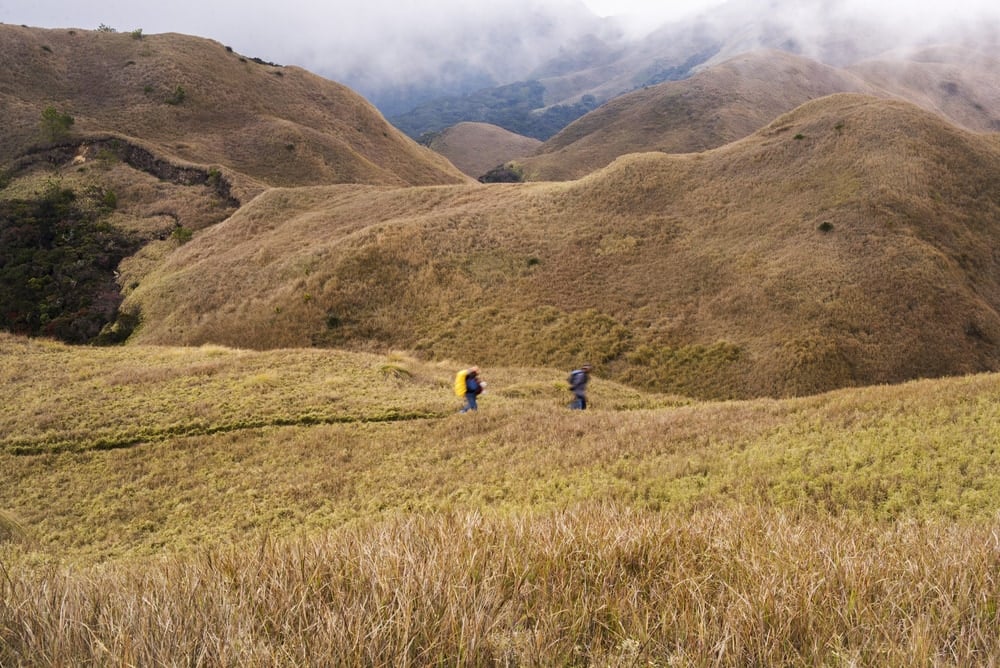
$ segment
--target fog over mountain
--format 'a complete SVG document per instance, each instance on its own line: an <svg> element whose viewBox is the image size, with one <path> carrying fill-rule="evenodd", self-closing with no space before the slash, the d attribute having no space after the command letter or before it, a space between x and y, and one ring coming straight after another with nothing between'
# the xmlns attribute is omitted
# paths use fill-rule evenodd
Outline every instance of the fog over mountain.
<svg viewBox="0 0 1000 668"><path fill-rule="evenodd" d="M509 0L503 3L471 3L453 0L424 3L372 0L364 3L293 0L282 2L219 0L207 11L203 2L180 0L169 3L144 3L110 0L81 3L70 0L38 0L29 4L18 0L1 0L0 22L38 27L96 29L102 25L122 31L141 29L146 33L176 32L215 39L246 55L281 64L300 66L356 89L383 109L397 98L409 96L424 88L432 95L463 92L524 79L530 71L584 35L595 34L614 41L620 34L613 19L600 18L580 0Z"/></svg>
<svg viewBox="0 0 1000 668"><path fill-rule="evenodd" d="M686 42L716 49L715 61L761 45L789 50L840 66L900 46L973 38L977 44L998 44L1000 6L987 0L926 1L868 3L864 0L677 0L673 2L600 0L510 0L504 3L472 3L456 0L421 3L375 0L359 3L288 0L284 2L220 0L207 9L203 2L140 3L123 0L99 0L84 3L67 0L0 0L0 22L51 28L97 28L102 25L122 31L141 29L146 33L176 32L212 38L249 56L283 64L300 66L354 88L391 117L436 97L460 95L523 80L602 67L621 72L645 58L649 63L671 69L690 60L692 53L670 53L671 45ZM628 80L611 84L597 99L607 98L645 82ZM547 103L558 102L559 94L547 93Z"/></svg>

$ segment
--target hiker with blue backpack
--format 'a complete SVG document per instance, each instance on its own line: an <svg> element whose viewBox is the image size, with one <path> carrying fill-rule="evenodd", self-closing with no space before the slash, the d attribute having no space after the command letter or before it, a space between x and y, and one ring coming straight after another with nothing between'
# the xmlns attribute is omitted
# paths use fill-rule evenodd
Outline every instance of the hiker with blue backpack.
<svg viewBox="0 0 1000 668"><path fill-rule="evenodd" d="M464 413L478 410L477 399L478 395L482 393L485 388L485 382L479 379L479 369L476 365L470 368L461 370L457 373L455 381L455 391L457 396L464 396L465 402L459 412Z"/></svg>
<svg viewBox="0 0 1000 668"><path fill-rule="evenodd" d="M570 403L569 408L577 410L585 410L587 407L586 391L590 376L591 364L585 364L578 369L574 370L569 374L568 381L570 389L574 396L574 400Z"/></svg>

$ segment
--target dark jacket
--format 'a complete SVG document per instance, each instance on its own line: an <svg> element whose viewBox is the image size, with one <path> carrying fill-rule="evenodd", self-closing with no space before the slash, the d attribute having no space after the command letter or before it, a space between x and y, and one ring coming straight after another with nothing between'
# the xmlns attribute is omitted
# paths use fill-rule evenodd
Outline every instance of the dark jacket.
<svg viewBox="0 0 1000 668"><path fill-rule="evenodd" d="M583 369L577 369L572 371L569 377L569 381L570 389L576 394L585 394L587 385L589 381L589 373Z"/></svg>

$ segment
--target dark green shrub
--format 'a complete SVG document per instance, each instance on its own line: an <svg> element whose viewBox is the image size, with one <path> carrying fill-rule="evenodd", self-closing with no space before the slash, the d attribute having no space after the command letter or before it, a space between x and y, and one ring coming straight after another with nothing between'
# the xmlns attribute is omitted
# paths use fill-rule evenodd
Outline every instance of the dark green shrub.
<svg viewBox="0 0 1000 668"><path fill-rule="evenodd" d="M481 183L518 183L523 181L523 174L520 168L514 165L500 165L478 178Z"/></svg>
<svg viewBox="0 0 1000 668"><path fill-rule="evenodd" d="M191 240L193 236L193 231L183 226L178 226L172 231L171 237L181 245L185 244Z"/></svg>
<svg viewBox="0 0 1000 668"><path fill-rule="evenodd" d="M174 105L178 105L182 103L186 98L186 92L182 86L178 85L170 96L166 101L169 104Z"/></svg>
<svg viewBox="0 0 1000 668"><path fill-rule="evenodd" d="M41 114L41 130L43 135L47 140L55 142L64 139L68 136L71 127L74 123L74 119L71 115L58 111L54 106L48 106Z"/></svg>
<svg viewBox="0 0 1000 668"><path fill-rule="evenodd" d="M115 319L121 298L115 279L115 271L120 261L138 248L137 240L103 222L101 212L80 205L74 192L51 182L45 192L36 200L11 200L0 203L0 328L20 334L49 336L73 343L86 343L94 340L105 325Z"/></svg>

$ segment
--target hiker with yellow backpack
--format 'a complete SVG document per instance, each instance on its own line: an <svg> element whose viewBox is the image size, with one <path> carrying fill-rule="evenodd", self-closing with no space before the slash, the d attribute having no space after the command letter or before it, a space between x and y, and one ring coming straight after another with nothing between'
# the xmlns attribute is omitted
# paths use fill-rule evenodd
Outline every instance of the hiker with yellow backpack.
<svg viewBox="0 0 1000 668"><path fill-rule="evenodd" d="M479 379L479 369L476 365L467 369L460 370L456 375L454 389L457 396L465 398L465 403L459 412L463 413L477 410L477 397L485 390L486 383Z"/></svg>

